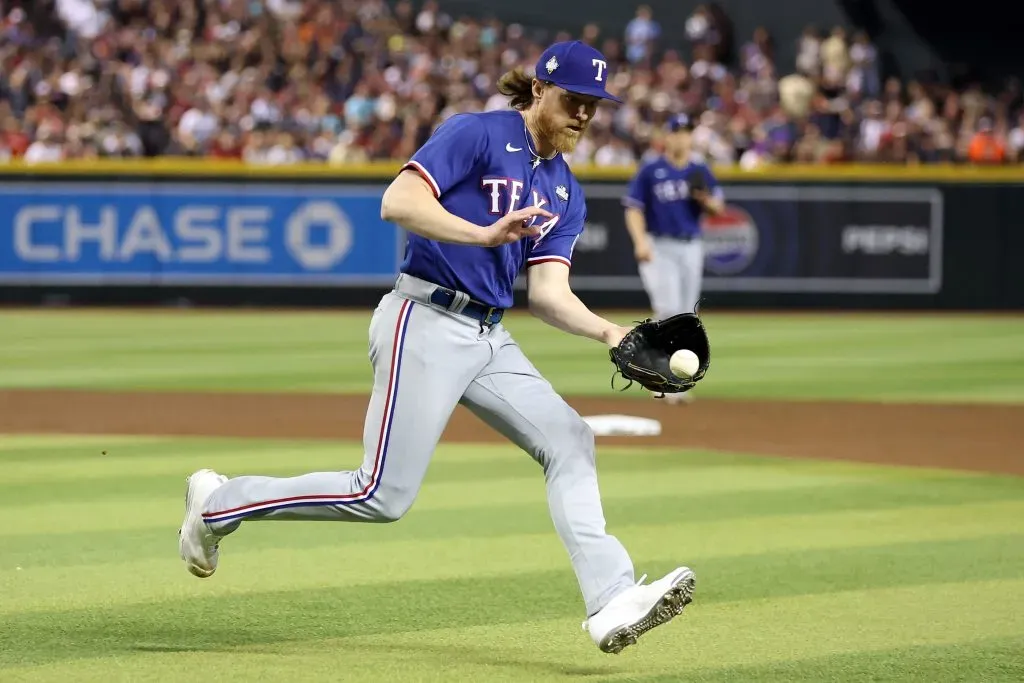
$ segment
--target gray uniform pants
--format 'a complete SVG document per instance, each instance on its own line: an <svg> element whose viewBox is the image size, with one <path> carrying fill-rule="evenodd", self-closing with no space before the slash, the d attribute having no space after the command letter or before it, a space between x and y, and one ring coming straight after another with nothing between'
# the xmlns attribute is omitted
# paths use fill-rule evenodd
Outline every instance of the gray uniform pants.
<svg viewBox="0 0 1024 683"><path fill-rule="evenodd" d="M383 297L372 317L369 331L371 360L375 378L364 427L364 460L357 470L310 473L294 477L238 476L219 487L204 506L204 520L218 535L233 532L242 520L326 520L356 522L391 522L399 519L412 507L436 446L456 405L461 403L535 459L544 471L550 516L571 560L589 616L600 609L617 593L635 583L631 560L620 542L606 531L596 472L594 435L588 426L535 369L503 326L482 327L478 321L427 303L433 285L402 274L394 290Z"/></svg>
<svg viewBox="0 0 1024 683"><path fill-rule="evenodd" d="M698 239L689 242L669 237L651 236L652 256L650 261L639 264L638 269L644 287L648 295L655 319L661 319L680 313L693 311L700 297L702 283L704 252L702 240Z"/></svg>

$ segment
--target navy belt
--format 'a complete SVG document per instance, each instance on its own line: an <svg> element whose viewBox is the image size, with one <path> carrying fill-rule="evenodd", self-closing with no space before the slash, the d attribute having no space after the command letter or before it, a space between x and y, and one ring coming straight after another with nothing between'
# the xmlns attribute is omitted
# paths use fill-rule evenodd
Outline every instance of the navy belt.
<svg viewBox="0 0 1024 683"><path fill-rule="evenodd" d="M471 299L459 313L472 318L486 325L494 325L501 321L505 309L493 307ZM437 286L430 296L430 302L449 310L456 299L456 291Z"/></svg>

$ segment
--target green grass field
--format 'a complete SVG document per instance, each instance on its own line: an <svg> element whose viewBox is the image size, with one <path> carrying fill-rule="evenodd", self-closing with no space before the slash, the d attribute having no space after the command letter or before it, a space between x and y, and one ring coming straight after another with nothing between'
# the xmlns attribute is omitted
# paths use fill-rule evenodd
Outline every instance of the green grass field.
<svg viewBox="0 0 1024 683"><path fill-rule="evenodd" d="M148 314L142 313L0 313L0 387L154 388L179 390L367 392L371 376L367 353L368 313L189 313ZM706 317L713 344L713 372L701 388L702 395L730 397L943 401L1024 402L1024 317L853 315L831 316L749 316L714 313ZM507 325L534 363L563 393L607 395L611 367L603 348L591 341L565 335L521 314L510 316ZM641 313L615 315L623 325L641 317Z"/></svg>
<svg viewBox="0 0 1024 683"><path fill-rule="evenodd" d="M2 442L0 610L5 646L0 654L0 680L181 680L201 675L220 680L282 680L291 676L407 681L574 680L1012 680L1024 674L1024 481L1014 478L768 459L702 452L604 450L601 465L609 528L632 550L638 571L657 577L683 560L698 571L698 598L686 614L617 657L600 654L580 629L581 607L566 556L549 525L541 480L533 462L511 447L443 446L413 512L394 526L250 523L224 544L220 572L205 582L187 575L176 556L175 528L181 512L182 474L200 466L281 474L359 462L359 452L333 444L114 438L12 437Z"/></svg>
<svg viewBox="0 0 1024 683"><path fill-rule="evenodd" d="M697 596L683 616L616 657L600 653L581 629L582 606L567 556L551 526L540 472L531 459L510 445L441 445L413 511L396 525L250 523L224 543L219 573L206 581L189 576L176 554L185 475L198 467L276 475L355 467L362 458L359 445L330 442L104 436L7 435L0 445L0 681L446 681L1020 681L1024 672L1024 478L948 471L781 459L695 450L602 448L598 463L609 528L630 549L638 574L654 579L683 562L698 572ZM0 313L0 388L191 389L213 391L367 391L365 314ZM1024 403L1024 319L941 316L750 316L715 314L707 317L716 344L713 369L700 393L705 396ZM610 365L601 349L515 316L509 324L532 359L564 393L607 394Z"/></svg>

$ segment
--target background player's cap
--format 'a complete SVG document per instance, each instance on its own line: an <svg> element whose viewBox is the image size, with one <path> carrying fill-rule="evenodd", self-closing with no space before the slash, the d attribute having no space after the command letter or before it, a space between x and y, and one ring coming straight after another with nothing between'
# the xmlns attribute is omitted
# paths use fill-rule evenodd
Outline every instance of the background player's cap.
<svg viewBox="0 0 1024 683"><path fill-rule="evenodd" d="M621 103L621 99L607 92L606 87L609 75L608 61L601 52L578 40L553 44L544 51L537 63L535 73L537 79L549 82L571 92L598 97Z"/></svg>
<svg viewBox="0 0 1024 683"><path fill-rule="evenodd" d="M686 113L681 113L671 117L667 123L668 130L671 132L676 132L680 130L687 130L692 131L694 127L692 119Z"/></svg>

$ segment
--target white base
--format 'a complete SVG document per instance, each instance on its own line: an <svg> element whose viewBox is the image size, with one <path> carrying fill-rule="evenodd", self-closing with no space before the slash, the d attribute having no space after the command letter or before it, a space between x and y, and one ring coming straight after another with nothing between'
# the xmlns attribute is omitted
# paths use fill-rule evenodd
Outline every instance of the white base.
<svg viewBox="0 0 1024 683"><path fill-rule="evenodd" d="M613 414L607 415L584 416L582 419L591 427L596 436L656 436L661 434L661 424L658 420L633 416Z"/></svg>

